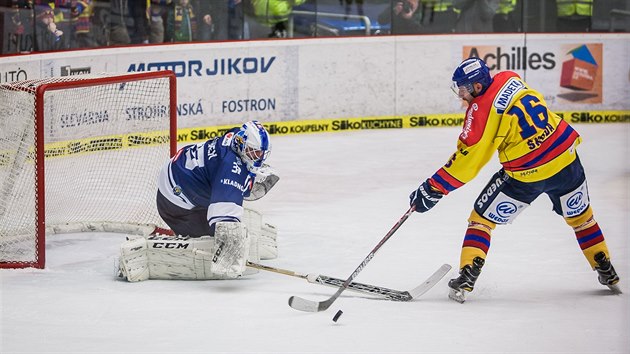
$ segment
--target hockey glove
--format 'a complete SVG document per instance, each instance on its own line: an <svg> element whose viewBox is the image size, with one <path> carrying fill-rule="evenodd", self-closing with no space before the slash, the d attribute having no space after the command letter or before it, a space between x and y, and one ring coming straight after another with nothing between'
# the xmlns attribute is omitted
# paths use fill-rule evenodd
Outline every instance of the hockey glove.
<svg viewBox="0 0 630 354"><path fill-rule="evenodd" d="M439 201L442 198L443 194L437 190L433 189L427 180L420 185L417 190L416 190L410 194L410 206L415 206L415 212L423 213L429 210L435 206Z"/></svg>
<svg viewBox="0 0 630 354"><path fill-rule="evenodd" d="M279 181L279 177L274 169L270 166L264 163L261 167L256 170L255 175L255 180L251 190L248 196L244 197L244 200L251 201L257 200L261 198L268 193L271 188Z"/></svg>

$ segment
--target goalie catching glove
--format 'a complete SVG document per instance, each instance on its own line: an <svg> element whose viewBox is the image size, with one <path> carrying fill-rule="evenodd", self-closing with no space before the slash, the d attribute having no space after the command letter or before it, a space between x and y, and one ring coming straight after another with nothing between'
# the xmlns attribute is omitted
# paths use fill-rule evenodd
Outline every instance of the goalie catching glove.
<svg viewBox="0 0 630 354"><path fill-rule="evenodd" d="M244 197L244 200L249 201L253 201L257 200L261 198L268 193L275 184L279 181L279 177L274 169L270 165L264 164L260 168L256 169L255 174L256 175L252 189L247 197Z"/></svg>
<svg viewBox="0 0 630 354"><path fill-rule="evenodd" d="M428 180L424 181L418 188L418 189L411 193L409 197L410 199L410 206L415 206L415 212L423 213L429 210L435 206L439 201L443 195L440 191L431 186Z"/></svg>

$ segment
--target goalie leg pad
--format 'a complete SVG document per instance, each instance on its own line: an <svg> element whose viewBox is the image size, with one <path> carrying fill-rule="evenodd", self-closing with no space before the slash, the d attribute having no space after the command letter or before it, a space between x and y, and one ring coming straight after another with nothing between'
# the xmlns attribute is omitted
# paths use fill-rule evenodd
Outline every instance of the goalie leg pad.
<svg viewBox="0 0 630 354"><path fill-rule="evenodd" d="M242 275L246 268L246 260L249 255L250 241L247 230L242 223L234 222L217 222L215 229L215 242L214 255L212 261L212 273L230 278L235 278Z"/></svg>
<svg viewBox="0 0 630 354"><path fill-rule="evenodd" d="M264 223L260 212L247 208L244 209L243 221L246 226L251 239L251 244L250 255L248 258L249 261L256 263L260 260L276 259L278 255L277 238L277 228L269 223Z"/></svg>
<svg viewBox="0 0 630 354"><path fill-rule="evenodd" d="M170 279L193 280L228 279L225 275L219 275L212 272L215 245L213 237L205 236L198 238L162 236L156 235L148 238L130 236L126 242L121 246L121 254L119 262L119 271L121 276L132 282L150 279Z"/></svg>
<svg viewBox="0 0 630 354"><path fill-rule="evenodd" d="M250 240L250 247L249 254L247 260L251 262L257 263L261 260L259 253L259 243L261 235L262 221L262 214L254 209L244 208L244 213L242 219L242 221L247 230ZM247 271L248 273L252 273L258 272L258 270L249 268Z"/></svg>
<svg viewBox="0 0 630 354"><path fill-rule="evenodd" d="M128 280L128 281L133 282L141 281L149 279L150 271L149 273L147 250L147 240L143 237L135 237L129 239L121 245L121 254L119 260L119 269L120 275Z"/></svg>
<svg viewBox="0 0 630 354"><path fill-rule="evenodd" d="M212 238L208 236L204 236L197 238L181 237L183 236L174 237L154 235L147 239L150 279L213 279L207 275L204 267L198 267L195 263L195 251L200 250L211 251L214 244Z"/></svg>
<svg viewBox="0 0 630 354"><path fill-rule="evenodd" d="M193 252L193 256L195 273L198 279L228 279L227 277L215 274L212 271L213 263L212 261L214 254L205 250L195 249Z"/></svg>
<svg viewBox="0 0 630 354"><path fill-rule="evenodd" d="M264 222L261 229L261 233L258 244L259 251L259 255L261 260L267 260L274 259L278 257L277 235L277 230L275 226Z"/></svg>
<svg viewBox="0 0 630 354"><path fill-rule="evenodd" d="M262 219L262 215L258 212L254 210L250 209L244 209L244 214L242 219L245 225L250 240L250 244L249 253L247 257L247 261L255 263L259 263L260 261L259 249L258 245L260 238L260 232ZM247 267L243 273L244 276L255 274L259 272L259 270L251 267Z"/></svg>

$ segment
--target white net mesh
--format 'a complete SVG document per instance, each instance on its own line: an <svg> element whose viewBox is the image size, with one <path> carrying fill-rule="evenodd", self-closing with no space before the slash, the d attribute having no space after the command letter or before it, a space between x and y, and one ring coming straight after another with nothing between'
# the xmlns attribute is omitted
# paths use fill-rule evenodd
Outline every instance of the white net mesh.
<svg viewBox="0 0 630 354"><path fill-rule="evenodd" d="M0 262L8 265L23 262L35 262L40 256L37 250L37 231L43 219L50 231L57 225L76 224L83 225L83 229L96 229L103 224L149 224L165 227L156 210L155 201L158 171L170 155L170 77L138 79L143 75L133 75L134 79L119 83L116 76L86 81L86 77L57 78L0 85ZM44 140L44 190L37 193L36 185L39 162L36 158L36 135L39 128ZM44 91L42 104L43 120L36 119L36 89L41 85L65 82L69 85L91 82L88 86L59 88L55 86ZM38 221L37 209L38 199L45 195L45 218Z"/></svg>

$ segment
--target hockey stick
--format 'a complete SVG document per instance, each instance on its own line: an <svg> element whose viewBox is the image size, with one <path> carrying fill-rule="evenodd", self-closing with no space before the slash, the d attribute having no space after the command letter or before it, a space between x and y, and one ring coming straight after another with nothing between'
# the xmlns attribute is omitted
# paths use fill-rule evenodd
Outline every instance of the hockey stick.
<svg viewBox="0 0 630 354"><path fill-rule="evenodd" d="M288 301L289 306L297 310L308 312L318 312L327 310L341 294L345 290L347 289L352 281L371 260L384 243L394 234L415 210L415 206L411 206L392 228L372 250L355 270L344 282L338 290L328 299L320 302L308 300L297 296L291 296Z"/></svg>
<svg viewBox="0 0 630 354"><path fill-rule="evenodd" d="M451 270L451 265L444 264L426 280L415 288L406 291L391 289L379 286L354 282L348 284L348 289L360 293L379 296L385 299L404 302L413 300L423 294L431 288ZM342 279L316 274L302 274L289 270L277 268L250 262L247 262L247 266L252 268L295 277L307 280L310 283L323 285L338 288L343 285L344 280Z"/></svg>

